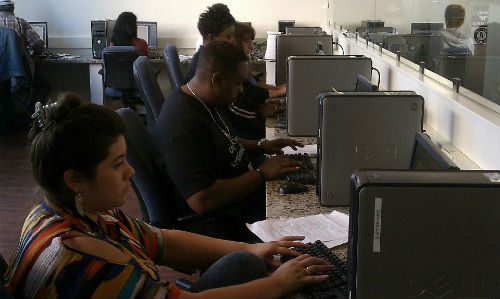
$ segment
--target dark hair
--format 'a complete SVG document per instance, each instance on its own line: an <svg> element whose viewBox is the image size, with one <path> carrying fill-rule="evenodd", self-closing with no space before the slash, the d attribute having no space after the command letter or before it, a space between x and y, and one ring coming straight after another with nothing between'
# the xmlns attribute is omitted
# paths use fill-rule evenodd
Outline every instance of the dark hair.
<svg viewBox="0 0 500 299"><path fill-rule="evenodd" d="M238 64L242 62L247 62L248 58L241 49L233 45L223 41L213 41L201 49L197 70L202 69L212 73L217 71L226 74L230 74L237 70Z"/></svg>
<svg viewBox="0 0 500 299"><path fill-rule="evenodd" d="M43 189L47 197L64 207L70 208L75 212L74 199L75 193L66 186L63 177L64 172L71 169L80 172L86 179L91 180L95 179L97 165L107 157L109 148L125 130L125 125L119 116L111 110L102 106L90 103L85 103L74 93L65 93L60 96L58 102L42 108L28 135L28 144L29 158L35 180Z"/></svg>
<svg viewBox="0 0 500 299"><path fill-rule="evenodd" d="M131 12L122 12L118 17L115 23L111 40L115 46L132 46L132 39L137 38L137 17Z"/></svg>
<svg viewBox="0 0 500 299"><path fill-rule="evenodd" d="M208 36L209 34L218 35L226 28L230 26L235 24L235 19L230 13L229 8L225 5L220 3L216 3L211 6L207 7L206 11L200 14L198 22L198 29L201 35L204 37Z"/></svg>
<svg viewBox="0 0 500 299"><path fill-rule="evenodd" d="M0 7L0 11L7 12L11 12L11 14L14 10L14 4L9 4L7 5L1 5Z"/></svg>
<svg viewBox="0 0 500 299"><path fill-rule="evenodd" d="M464 20L465 16L465 10L463 6L456 4L451 4L446 7L444 15L445 19Z"/></svg>
<svg viewBox="0 0 500 299"><path fill-rule="evenodd" d="M251 40L255 40L255 30L251 25L239 22L235 22L235 33L236 45L241 48L242 48L243 42L245 38L245 37L249 36Z"/></svg>

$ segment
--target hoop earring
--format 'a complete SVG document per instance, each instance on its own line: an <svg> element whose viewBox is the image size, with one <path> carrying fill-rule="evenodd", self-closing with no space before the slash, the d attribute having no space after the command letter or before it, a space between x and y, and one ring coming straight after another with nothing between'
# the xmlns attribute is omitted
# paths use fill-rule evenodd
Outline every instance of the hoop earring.
<svg viewBox="0 0 500 299"><path fill-rule="evenodd" d="M83 205L83 197L81 193L77 193L75 196L75 203L76 209L79 215L83 217L84 216Z"/></svg>

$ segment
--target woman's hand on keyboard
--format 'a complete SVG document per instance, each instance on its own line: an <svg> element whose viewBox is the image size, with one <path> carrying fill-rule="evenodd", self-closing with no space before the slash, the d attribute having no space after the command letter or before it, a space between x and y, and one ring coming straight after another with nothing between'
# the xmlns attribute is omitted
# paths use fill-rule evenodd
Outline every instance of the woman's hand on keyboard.
<svg viewBox="0 0 500 299"><path fill-rule="evenodd" d="M288 261L281 266L270 276L282 290L283 294L290 294L296 291L305 285L324 281L328 279L328 275L313 275L317 272L332 270L333 266L328 264L322 259L308 255L301 255Z"/></svg>
<svg viewBox="0 0 500 299"><path fill-rule="evenodd" d="M296 251L291 249L291 247L305 247L310 246L299 241L304 240L305 236L286 236L276 241L268 242L264 243L248 244L247 251L251 252L255 254L265 261L270 268L275 269L279 267L281 263L275 260L274 257L276 255L287 255L295 257L300 255L300 253Z"/></svg>

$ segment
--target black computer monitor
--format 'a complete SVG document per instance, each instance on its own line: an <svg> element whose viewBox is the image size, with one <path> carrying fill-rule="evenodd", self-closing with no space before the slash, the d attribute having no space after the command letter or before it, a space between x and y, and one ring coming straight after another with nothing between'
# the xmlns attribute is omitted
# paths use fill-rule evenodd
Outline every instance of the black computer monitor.
<svg viewBox="0 0 500 299"><path fill-rule="evenodd" d="M42 40L46 49L48 48L48 29L47 22L29 22L29 23L32 28Z"/></svg>
<svg viewBox="0 0 500 299"><path fill-rule="evenodd" d="M286 28L289 27L294 27L295 23L295 20L279 20L278 23L278 31L284 33L286 32Z"/></svg>
<svg viewBox="0 0 500 299"><path fill-rule="evenodd" d="M156 49L157 47L157 22L138 21L137 24L137 34L138 38L144 39L148 44L149 49Z"/></svg>
<svg viewBox="0 0 500 299"><path fill-rule="evenodd" d="M356 84L355 91L361 92L365 92L378 91L378 86L375 84L371 82L371 80L360 74L358 74L356 80Z"/></svg>
<svg viewBox="0 0 500 299"><path fill-rule="evenodd" d="M446 156L443 152L431 139L431 138L424 133L417 133L415 136L415 141L411 163L409 169L416 170L460 170L451 159Z"/></svg>
<svg viewBox="0 0 500 299"><path fill-rule="evenodd" d="M419 22L414 22L416 23L411 23L411 34L433 34L437 33L443 28L444 24L442 23Z"/></svg>

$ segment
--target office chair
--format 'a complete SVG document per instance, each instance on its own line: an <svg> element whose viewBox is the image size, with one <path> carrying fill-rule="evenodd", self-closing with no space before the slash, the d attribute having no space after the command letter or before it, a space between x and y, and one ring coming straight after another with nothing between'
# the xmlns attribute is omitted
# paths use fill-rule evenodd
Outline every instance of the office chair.
<svg viewBox="0 0 500 299"><path fill-rule="evenodd" d="M7 289L3 284L4 283L0 282L0 298L10 299L14 299L14 297ZM3 274L6 270L8 266L6 262L2 256L0 254L0 274L3 275Z"/></svg>
<svg viewBox="0 0 500 299"><path fill-rule="evenodd" d="M153 73L150 62L146 56L140 56L135 61L133 65L133 71L136 84L146 108L147 126L149 131L152 132L156 124L156 119L158 118L164 99L162 92L158 83L156 77Z"/></svg>
<svg viewBox="0 0 500 299"><path fill-rule="evenodd" d="M167 69L169 74L169 78L172 90L180 87L183 83L184 77L181 70L179 57L177 49L175 45L169 44L165 47L164 53L164 57Z"/></svg>
<svg viewBox="0 0 500 299"><path fill-rule="evenodd" d="M114 98L122 99L125 104L129 105L133 103L133 99L140 98L140 94L135 83L133 73L133 63L139 55L134 46L111 46L104 48L102 53L103 61L103 67L102 71L103 79L103 84L105 88L104 93L108 96Z"/></svg>
<svg viewBox="0 0 500 299"><path fill-rule="evenodd" d="M142 215L144 221L161 228L184 228L195 220L201 220L206 221L210 220L210 215L201 215L194 213L183 215L178 215L175 210L174 193L175 187L168 174L163 159L154 142L152 136L146 128L137 113L128 108L121 108L116 111L124 121L127 129L125 136L127 147L127 160L135 171L135 175L131 179L132 186L138 197Z"/></svg>

